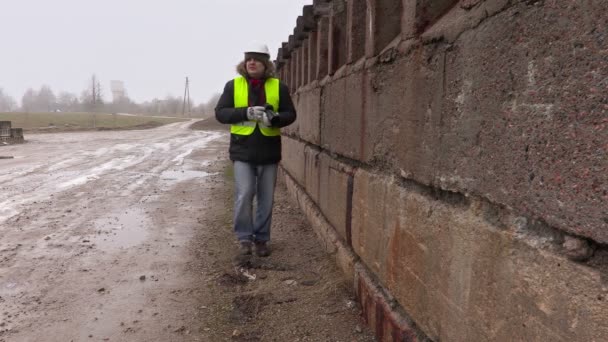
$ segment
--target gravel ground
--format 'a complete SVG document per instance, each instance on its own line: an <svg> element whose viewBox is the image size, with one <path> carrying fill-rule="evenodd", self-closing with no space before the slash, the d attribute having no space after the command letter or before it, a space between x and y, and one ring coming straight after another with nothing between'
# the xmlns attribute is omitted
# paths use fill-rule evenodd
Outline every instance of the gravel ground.
<svg viewBox="0 0 608 342"><path fill-rule="evenodd" d="M147 130L38 134L27 135L25 144L0 147L2 154L14 157L0 160L0 215L0 341L360 341L374 341L360 321L360 314L350 287L330 258L323 252L312 230L297 207L293 205L281 184L277 188L270 257L235 261L237 245L231 230L232 194L231 164L227 157L228 136L224 128L207 119L190 130L189 123L178 123Z"/></svg>

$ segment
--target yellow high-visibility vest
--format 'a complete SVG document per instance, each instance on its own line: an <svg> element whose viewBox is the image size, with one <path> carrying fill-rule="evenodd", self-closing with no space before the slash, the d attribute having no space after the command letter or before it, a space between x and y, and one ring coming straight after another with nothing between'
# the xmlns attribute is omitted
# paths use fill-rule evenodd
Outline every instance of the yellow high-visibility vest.
<svg viewBox="0 0 608 342"><path fill-rule="evenodd" d="M235 108L244 108L249 107L248 98L249 85L245 77L241 76L234 79L234 104ZM278 113L279 101L279 87L280 83L277 78L268 78L265 82L265 89L266 103L272 105L274 111ZM250 135L254 132L257 122L253 121L245 121L231 125L231 133L239 135ZM276 136L280 135L280 128L268 127L260 124L259 126L261 133L265 136Z"/></svg>

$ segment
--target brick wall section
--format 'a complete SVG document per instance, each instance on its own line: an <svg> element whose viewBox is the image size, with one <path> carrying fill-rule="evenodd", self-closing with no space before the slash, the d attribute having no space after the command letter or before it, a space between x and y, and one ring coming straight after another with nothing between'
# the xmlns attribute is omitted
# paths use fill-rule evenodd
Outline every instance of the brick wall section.
<svg viewBox="0 0 608 342"><path fill-rule="evenodd" d="M607 340L608 250L608 131L607 106L608 74L608 2L597 0L583 2L483 0L356 0L314 1L314 10L306 12L293 33L300 33L300 45L291 38L283 52L286 83L291 84L298 112L298 123L284 131L284 174L300 203L306 203L308 216L332 252L342 258L346 273L366 282L353 281L366 316L380 340L442 340L447 341L502 340ZM297 59L301 82L296 84L294 66ZM368 277L358 278L356 268L369 273ZM398 311L404 319L386 319ZM375 286L383 296L369 295Z"/></svg>

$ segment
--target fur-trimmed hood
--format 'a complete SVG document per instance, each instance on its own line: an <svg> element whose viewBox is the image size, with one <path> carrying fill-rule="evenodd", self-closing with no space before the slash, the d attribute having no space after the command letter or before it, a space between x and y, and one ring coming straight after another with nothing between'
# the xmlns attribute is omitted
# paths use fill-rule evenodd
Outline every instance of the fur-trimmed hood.
<svg viewBox="0 0 608 342"><path fill-rule="evenodd" d="M275 67L273 62L269 60L263 62L265 66L265 71L264 78L268 78L275 77ZM248 78L248 76L245 65L246 61L241 61L236 67L236 69L237 73L244 77Z"/></svg>

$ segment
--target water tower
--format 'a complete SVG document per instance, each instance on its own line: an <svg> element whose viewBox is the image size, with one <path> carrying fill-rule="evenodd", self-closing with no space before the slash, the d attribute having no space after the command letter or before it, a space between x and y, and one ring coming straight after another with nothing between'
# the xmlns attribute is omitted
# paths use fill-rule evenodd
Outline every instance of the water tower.
<svg viewBox="0 0 608 342"><path fill-rule="evenodd" d="M125 93L124 83L123 81L115 80L111 80L110 82L110 86L113 98L113 102L117 102L124 98L126 94Z"/></svg>

